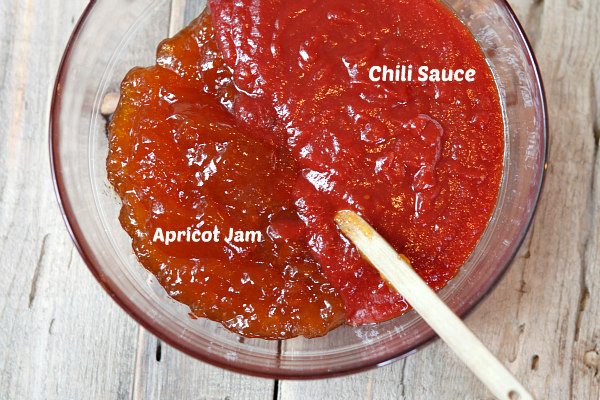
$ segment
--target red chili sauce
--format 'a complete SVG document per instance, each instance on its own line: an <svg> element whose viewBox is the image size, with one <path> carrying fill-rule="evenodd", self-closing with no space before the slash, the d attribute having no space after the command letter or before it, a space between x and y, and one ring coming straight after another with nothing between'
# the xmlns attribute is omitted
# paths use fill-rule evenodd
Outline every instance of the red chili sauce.
<svg viewBox="0 0 600 400"><path fill-rule="evenodd" d="M494 209L501 178L504 151L502 112L493 76L475 40L457 18L437 0L235 0L209 0L210 14L204 14L173 38L160 44L155 67L133 69L123 81L121 101L109 128L108 177L122 200L121 223L133 240L133 248L141 263L154 274L173 298L189 306L193 316L211 318L240 335L273 339L320 336L344 323L355 325L379 322L401 315L409 308L337 229L332 218L338 209L355 209L400 252L408 257L416 271L436 290L446 285L473 251ZM210 230L217 225L224 235L229 228L264 232L263 242L164 242L154 240L157 229L183 231L189 229ZM419 66L450 70L476 70L474 81L420 82L416 73ZM372 66L413 65L415 78L409 82L372 81L368 74Z"/></svg>

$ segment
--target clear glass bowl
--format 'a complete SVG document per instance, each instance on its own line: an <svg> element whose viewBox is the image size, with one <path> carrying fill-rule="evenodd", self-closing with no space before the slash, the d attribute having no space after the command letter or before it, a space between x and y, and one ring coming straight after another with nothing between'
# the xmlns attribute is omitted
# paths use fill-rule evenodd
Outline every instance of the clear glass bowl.
<svg viewBox="0 0 600 400"><path fill-rule="evenodd" d="M131 249L130 239L118 223L119 201L106 179L105 162L107 151L106 121L100 113L101 102L106 93L117 92L124 74L133 66L153 64L156 45L168 35L169 24L175 23L170 16L171 0L91 0L69 43L59 71L52 105L50 141L53 172L57 191L67 226L82 256L93 273L109 294L136 320L167 343L199 359L224 368L259 376L285 378L316 378L344 374L386 364L410 354L436 336L414 311L385 323L355 328L344 326L319 339L299 338L280 342L241 338L209 320L190 318L186 307L170 299L156 281L137 261ZM546 162L547 124L544 95L538 69L522 29L505 0L448 0L447 3L470 29L479 42L496 77L501 96L506 126L506 148L504 174L499 200L492 219L475 251L458 275L439 294L456 313L464 316L489 292L509 265L525 236L540 194ZM189 1L183 18L189 20L205 7L205 0Z"/></svg>

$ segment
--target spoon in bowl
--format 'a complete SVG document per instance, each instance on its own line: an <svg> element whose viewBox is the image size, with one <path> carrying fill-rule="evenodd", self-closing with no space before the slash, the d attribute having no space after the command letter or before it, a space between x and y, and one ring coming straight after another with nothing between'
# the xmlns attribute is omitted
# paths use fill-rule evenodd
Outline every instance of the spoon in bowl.
<svg viewBox="0 0 600 400"><path fill-rule="evenodd" d="M465 365L475 374L498 400L533 400L533 397L521 384L482 343L461 320L420 277L412 268L408 259L398 253L361 217L353 211L343 210L336 214L335 221L342 232L359 250L363 256L377 269L385 280L403 296L414 309L452 350Z"/></svg>

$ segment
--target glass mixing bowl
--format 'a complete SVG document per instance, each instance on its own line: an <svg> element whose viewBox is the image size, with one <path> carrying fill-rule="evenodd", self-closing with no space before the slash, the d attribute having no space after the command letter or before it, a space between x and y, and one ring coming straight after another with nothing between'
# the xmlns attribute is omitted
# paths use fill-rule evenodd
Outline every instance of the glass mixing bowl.
<svg viewBox="0 0 600 400"><path fill-rule="evenodd" d="M107 152L106 119L99 113L102 100L107 93L116 92L125 73L134 66L154 64L155 47L179 20L189 20L205 7L205 0L188 1L185 9L172 16L171 0L91 0L67 47L58 75L52 104L50 141L52 165L56 187L67 226L82 256L93 273L109 294L132 316L147 329L169 344L196 358L224 368L259 376L285 378L315 378L344 374L386 364L410 354L436 336L414 311L384 323L359 327L344 326L321 338L313 339L298 338L281 342L241 338L209 320L191 318L186 307L170 299L160 285L138 262L131 249L131 241L118 222L120 202L107 181L105 167ZM471 257L458 274L439 294L457 314L464 316L489 292L509 265L525 236L532 219L542 184L546 160L547 126L544 95L538 69L522 29L506 0L447 0L447 4L469 28L480 44L496 77L504 112L506 145L504 174L497 206L490 223Z"/></svg>

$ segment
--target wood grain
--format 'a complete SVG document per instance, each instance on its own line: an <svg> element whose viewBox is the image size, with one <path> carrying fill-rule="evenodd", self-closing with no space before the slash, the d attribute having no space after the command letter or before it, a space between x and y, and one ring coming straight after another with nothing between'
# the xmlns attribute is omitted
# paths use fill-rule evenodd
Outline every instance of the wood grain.
<svg viewBox="0 0 600 400"><path fill-rule="evenodd" d="M146 330L140 327L137 338L135 367L133 371L134 381L132 392L132 399L137 400L162 399L224 399L228 397L258 399L271 398L275 383L271 380L260 380L219 369L191 358L163 343ZM173 0L164 2L164 14L171 13L167 24L161 26L154 23L149 27L151 31L141 34L147 39L139 44L139 54L154 55L153 50L164 37L174 35L202 11L204 1ZM265 345L276 345L266 341Z"/></svg>
<svg viewBox="0 0 600 400"><path fill-rule="evenodd" d="M85 267L76 253L59 214L49 171L47 131L49 96L58 63L71 30L85 6L85 1L42 2L18 0L0 2L1 47L0 52L0 240L0 399L128 399L132 382L131 373L137 327L106 295Z"/></svg>
<svg viewBox="0 0 600 400"><path fill-rule="evenodd" d="M272 380L253 378L229 372L197 361L162 343L154 336L142 329L140 335L138 358L136 365L135 378L136 383L132 399L137 400L158 399L169 400L192 399L271 399L273 395L274 384Z"/></svg>
<svg viewBox="0 0 600 400"><path fill-rule="evenodd" d="M50 88L67 38L87 1L83 0L2 0L0 10L0 400L25 399L271 399L275 393L278 399L490 399L488 392L438 341L407 359L377 370L342 378L308 382L260 380L229 373L202 364L158 342L156 338L141 329L108 298L84 266L66 233L55 201L48 166L46 131ZM534 228L516 261L494 293L465 321L539 399L600 400L600 180L598 148L600 133L600 3L596 0L511 0L534 45L546 83L552 132L548 177ZM197 12L197 1L186 1L183 21Z"/></svg>

